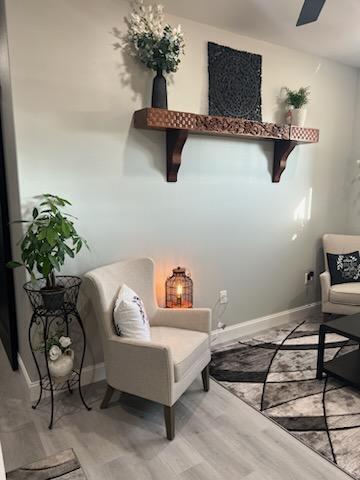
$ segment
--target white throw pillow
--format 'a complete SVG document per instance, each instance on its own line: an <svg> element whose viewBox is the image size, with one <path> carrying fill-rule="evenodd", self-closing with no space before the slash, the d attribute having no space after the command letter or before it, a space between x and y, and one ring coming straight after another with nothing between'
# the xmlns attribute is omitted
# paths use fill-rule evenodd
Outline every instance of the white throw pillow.
<svg viewBox="0 0 360 480"><path fill-rule="evenodd" d="M120 336L136 339L150 340L150 327L148 318L142 301L136 293L129 287L125 284L123 284L118 295L115 305L113 315L115 332Z"/></svg>

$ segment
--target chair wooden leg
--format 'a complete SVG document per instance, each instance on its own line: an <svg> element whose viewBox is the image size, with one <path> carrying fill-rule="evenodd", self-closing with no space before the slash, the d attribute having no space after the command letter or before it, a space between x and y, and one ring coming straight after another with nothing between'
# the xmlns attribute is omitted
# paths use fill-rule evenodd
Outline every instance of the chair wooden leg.
<svg viewBox="0 0 360 480"><path fill-rule="evenodd" d="M107 389L100 407L100 409L105 409L107 408L115 389L109 385L107 385Z"/></svg>
<svg viewBox="0 0 360 480"><path fill-rule="evenodd" d="M202 374L202 378L204 391L207 392L209 391L209 385L210 387L209 378L209 365L208 365L203 369Z"/></svg>
<svg viewBox="0 0 360 480"><path fill-rule="evenodd" d="M164 405L164 416L166 428L166 435L168 440L173 440L175 436L175 406L168 406Z"/></svg>

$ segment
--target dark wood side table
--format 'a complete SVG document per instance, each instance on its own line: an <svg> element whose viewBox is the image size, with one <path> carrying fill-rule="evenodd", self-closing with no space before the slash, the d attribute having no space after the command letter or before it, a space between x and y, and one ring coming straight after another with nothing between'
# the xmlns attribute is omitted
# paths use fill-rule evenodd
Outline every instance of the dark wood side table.
<svg viewBox="0 0 360 480"><path fill-rule="evenodd" d="M343 381L357 388L360 388L360 350L357 349L348 353L335 358L327 362L324 362L325 340L326 333L335 333L355 342L360 344L360 314L353 314L355 315L345 316L320 325L319 334L318 352L317 367L317 373L316 378L321 380L324 373Z"/></svg>

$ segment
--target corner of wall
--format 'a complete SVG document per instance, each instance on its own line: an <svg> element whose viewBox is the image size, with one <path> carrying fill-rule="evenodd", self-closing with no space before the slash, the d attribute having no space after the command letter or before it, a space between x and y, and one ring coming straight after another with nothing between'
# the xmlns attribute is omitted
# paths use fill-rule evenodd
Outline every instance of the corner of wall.
<svg viewBox="0 0 360 480"><path fill-rule="evenodd" d="M358 193L360 189L360 162L360 138L359 134L360 126L360 67L357 70L357 82L356 97L354 100L354 113L352 121L352 145L350 158L348 164L347 200L348 206L346 220L347 229L346 233L353 234L360 234L360 200L358 196Z"/></svg>

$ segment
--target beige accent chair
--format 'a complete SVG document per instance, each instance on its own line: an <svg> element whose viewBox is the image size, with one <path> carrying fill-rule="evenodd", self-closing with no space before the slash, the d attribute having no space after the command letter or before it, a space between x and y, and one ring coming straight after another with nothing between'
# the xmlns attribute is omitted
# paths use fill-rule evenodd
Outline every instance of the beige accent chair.
<svg viewBox="0 0 360 480"><path fill-rule="evenodd" d="M102 337L106 375L108 386L101 408L107 407L114 390L125 392L163 404L167 436L170 441L175 437L174 405L178 399L201 372L205 392L209 390L210 334L211 324L211 310L203 308L183 309L167 309L158 307L155 293L154 270L154 262L148 258L119 262L95 269L85 275L85 285L93 302ZM134 290L143 301L150 321L151 333L151 341L144 341L116 336L113 326L113 312L114 304L120 288L125 283Z"/></svg>
<svg viewBox="0 0 360 480"><path fill-rule="evenodd" d="M354 282L332 285L331 286L330 273L328 268L327 253L339 254L343 253L347 253L360 250L360 236L352 235L326 234L323 237L323 247L325 259L325 265L326 269L320 276L322 299L322 313L327 313L348 315L360 312L360 282Z"/></svg>

